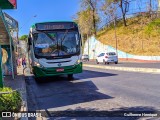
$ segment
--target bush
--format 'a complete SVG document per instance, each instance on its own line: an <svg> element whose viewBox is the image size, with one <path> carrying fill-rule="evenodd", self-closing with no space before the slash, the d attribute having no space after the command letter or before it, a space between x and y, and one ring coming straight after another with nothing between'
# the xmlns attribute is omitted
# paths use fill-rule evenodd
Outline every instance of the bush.
<svg viewBox="0 0 160 120"><path fill-rule="evenodd" d="M20 93L18 91L14 91L10 88L6 87L2 88L0 88L0 92L12 92L8 94L0 94L0 111L7 111L14 112L12 111L17 112L20 110L22 100L21 97Z"/></svg>
<svg viewBox="0 0 160 120"><path fill-rule="evenodd" d="M160 30L160 19L159 18L149 23L145 28L145 33L151 35L157 34L155 37L159 35L160 31L159 28Z"/></svg>

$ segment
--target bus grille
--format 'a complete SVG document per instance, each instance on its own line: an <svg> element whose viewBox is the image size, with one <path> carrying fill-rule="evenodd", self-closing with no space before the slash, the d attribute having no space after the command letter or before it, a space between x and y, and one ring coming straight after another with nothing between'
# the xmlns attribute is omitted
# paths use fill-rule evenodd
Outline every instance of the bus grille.
<svg viewBox="0 0 160 120"><path fill-rule="evenodd" d="M41 70L47 74L52 74L61 73L74 72L74 70L78 67L73 66L72 67L66 68L65 67L63 72L58 72L55 70L59 68L55 68L51 69L52 68L48 69L43 69Z"/></svg>

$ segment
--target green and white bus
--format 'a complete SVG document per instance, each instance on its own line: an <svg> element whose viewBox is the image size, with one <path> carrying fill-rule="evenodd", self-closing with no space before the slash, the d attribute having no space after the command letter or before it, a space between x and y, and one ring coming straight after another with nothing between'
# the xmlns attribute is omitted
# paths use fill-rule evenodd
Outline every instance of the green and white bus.
<svg viewBox="0 0 160 120"><path fill-rule="evenodd" d="M31 69L37 80L42 77L54 76L59 75L68 75L69 80L72 80L73 76L73 74L80 73L82 72L82 67L81 56L82 52L81 51L82 43L81 36L79 31L78 26L75 22L45 22L41 23L37 23L33 25L30 29L28 40L29 50L29 61Z"/></svg>

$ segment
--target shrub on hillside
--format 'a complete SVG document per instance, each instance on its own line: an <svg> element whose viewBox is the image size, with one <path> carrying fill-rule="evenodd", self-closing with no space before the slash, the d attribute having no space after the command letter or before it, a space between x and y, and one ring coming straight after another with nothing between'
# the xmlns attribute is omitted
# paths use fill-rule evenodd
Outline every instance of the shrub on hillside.
<svg viewBox="0 0 160 120"><path fill-rule="evenodd" d="M0 88L0 107L0 111L12 111L16 112L20 110L22 100L21 97L20 93L18 91L14 91L10 88L6 87L2 88ZM3 92L9 92L6 94L1 94Z"/></svg>

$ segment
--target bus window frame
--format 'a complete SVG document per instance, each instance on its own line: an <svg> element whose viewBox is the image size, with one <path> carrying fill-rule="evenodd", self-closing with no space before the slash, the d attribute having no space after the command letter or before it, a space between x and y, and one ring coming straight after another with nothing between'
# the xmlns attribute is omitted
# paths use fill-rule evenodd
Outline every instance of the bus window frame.
<svg viewBox="0 0 160 120"><path fill-rule="evenodd" d="M34 53L33 51L35 58L40 59L40 58L51 59L58 59L69 58L76 55L80 55L81 54L81 50L80 50L76 53L70 55L60 56L40 56L36 55L34 50L33 49ZM61 32L69 29L64 29L63 30L61 29L59 30L39 30L35 32L30 33L32 37L31 40L32 38L31 42L31 46L32 44L34 48L34 43L33 40L34 42L33 36L34 34L39 33L52 32L50 31L57 32ZM81 35L79 31L79 29L76 29L77 32L79 37L80 41L79 47L82 47L82 42ZM68 30L71 31L75 31L75 29L70 29Z"/></svg>

